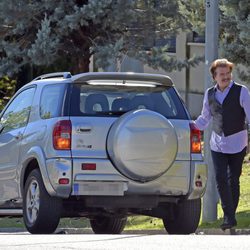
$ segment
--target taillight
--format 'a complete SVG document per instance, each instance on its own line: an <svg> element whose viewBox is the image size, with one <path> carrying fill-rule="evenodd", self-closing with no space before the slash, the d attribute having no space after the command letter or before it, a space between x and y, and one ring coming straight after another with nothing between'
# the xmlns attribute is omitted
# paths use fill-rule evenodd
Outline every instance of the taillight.
<svg viewBox="0 0 250 250"><path fill-rule="evenodd" d="M53 143L54 149L59 150L70 150L71 148L71 132L72 128L71 121L69 120L61 120L56 123L53 130Z"/></svg>
<svg viewBox="0 0 250 250"><path fill-rule="evenodd" d="M199 130L195 124L195 123L191 122L193 123L190 123L190 141L191 149L191 153L201 153L201 148L202 150L201 143L201 131Z"/></svg>

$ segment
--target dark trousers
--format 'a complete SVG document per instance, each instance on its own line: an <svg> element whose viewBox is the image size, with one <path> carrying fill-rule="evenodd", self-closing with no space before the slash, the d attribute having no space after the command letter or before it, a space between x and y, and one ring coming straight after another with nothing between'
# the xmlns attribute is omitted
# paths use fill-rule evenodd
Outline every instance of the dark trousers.
<svg viewBox="0 0 250 250"><path fill-rule="evenodd" d="M240 184L239 180L242 170L242 166L244 158L246 154L246 147L241 152L233 154L228 154L212 151L211 152L214 165L216 182L217 188L220 196L222 208L224 213L224 221L231 223L235 222L235 213L238 205L240 193Z"/></svg>

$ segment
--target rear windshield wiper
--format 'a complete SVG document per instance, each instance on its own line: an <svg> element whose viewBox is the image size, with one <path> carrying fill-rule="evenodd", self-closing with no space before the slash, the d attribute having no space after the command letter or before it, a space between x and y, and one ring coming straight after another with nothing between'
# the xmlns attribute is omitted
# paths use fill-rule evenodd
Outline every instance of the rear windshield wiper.
<svg viewBox="0 0 250 250"><path fill-rule="evenodd" d="M126 110L124 111L98 111L94 114L103 115L121 115L129 111L130 110Z"/></svg>

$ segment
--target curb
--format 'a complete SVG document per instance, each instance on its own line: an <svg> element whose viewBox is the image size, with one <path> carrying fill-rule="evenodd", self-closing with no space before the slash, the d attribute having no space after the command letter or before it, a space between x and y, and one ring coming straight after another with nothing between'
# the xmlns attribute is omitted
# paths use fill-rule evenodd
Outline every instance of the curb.
<svg viewBox="0 0 250 250"><path fill-rule="evenodd" d="M217 229L197 229L195 233L192 235L250 235L250 229L232 229L223 231L220 229L215 228ZM94 234L92 230L88 228L83 228L85 229L79 228L60 228L56 230L55 234ZM121 233L124 234L134 234L159 235L167 235L167 232L164 230L125 230ZM26 229L22 228L0 228L0 233L8 234L9 233L19 233L29 234Z"/></svg>
<svg viewBox="0 0 250 250"><path fill-rule="evenodd" d="M250 235L250 229L228 229L224 231L218 228L214 228L216 229L197 229L196 233L194 234L203 235Z"/></svg>
<svg viewBox="0 0 250 250"><path fill-rule="evenodd" d="M220 229L216 229L218 228L214 229L197 229L194 235L250 235L250 229L231 229L223 231ZM162 235L167 235L168 233L164 230L125 230L121 233L124 234L138 234L157 235L155 234ZM62 233L71 234L94 234L92 230L91 229L87 229L67 228L61 228L63 229L59 229L57 233L64 232Z"/></svg>

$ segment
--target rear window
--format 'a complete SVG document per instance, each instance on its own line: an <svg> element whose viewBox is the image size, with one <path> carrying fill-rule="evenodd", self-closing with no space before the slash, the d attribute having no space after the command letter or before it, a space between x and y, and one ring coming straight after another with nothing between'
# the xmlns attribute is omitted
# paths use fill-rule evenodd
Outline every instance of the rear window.
<svg viewBox="0 0 250 250"><path fill-rule="evenodd" d="M185 108L182 102L174 88L155 84L136 84L126 85L118 84L120 85L110 84L95 85L81 84L74 84L70 100L70 116L119 116L129 111L139 109L148 109L157 112L170 119L188 119L189 117Z"/></svg>

